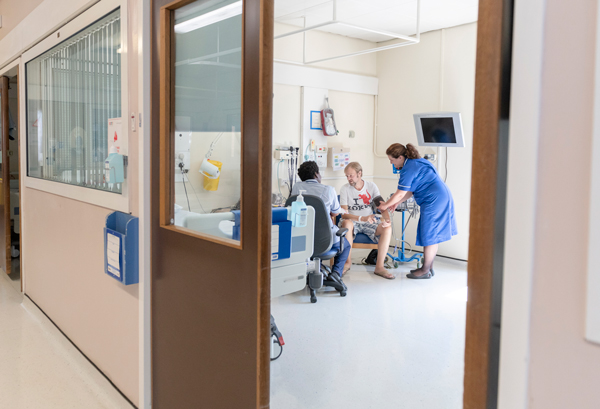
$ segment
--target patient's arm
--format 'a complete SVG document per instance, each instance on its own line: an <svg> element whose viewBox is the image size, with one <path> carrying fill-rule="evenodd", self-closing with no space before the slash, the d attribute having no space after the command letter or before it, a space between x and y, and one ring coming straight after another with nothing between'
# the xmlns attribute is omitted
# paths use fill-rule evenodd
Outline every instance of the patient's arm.
<svg viewBox="0 0 600 409"><path fill-rule="evenodd" d="M341 205L341 207L345 212L346 213L342 213L342 219L346 219L351 220L358 221L359 217L359 216L348 213L348 206L346 205Z"/></svg>

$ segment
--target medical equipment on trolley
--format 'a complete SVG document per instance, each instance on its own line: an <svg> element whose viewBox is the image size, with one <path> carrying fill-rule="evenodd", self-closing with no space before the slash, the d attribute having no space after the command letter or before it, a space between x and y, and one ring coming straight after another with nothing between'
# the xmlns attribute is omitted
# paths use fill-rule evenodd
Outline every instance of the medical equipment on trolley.
<svg viewBox="0 0 600 409"><path fill-rule="evenodd" d="M405 231L409 221L419 213L419 208L414 199L411 198L401 203L396 207L395 212L402 212L402 228L401 239L396 238L393 220L394 213L390 211L390 216L393 232L393 236L396 243L393 251L387 254L394 262L394 268L398 267L400 263L415 261L417 261L417 268L420 268L422 263L423 253L416 253L408 257L407 252L410 254L412 251L412 246L409 245L411 249L407 251L404 245L408 244L405 239ZM379 213L378 206L385 201L381 196L375 196L372 201L371 206L374 213ZM405 221L405 212L409 212L409 218ZM396 242L400 241L400 247Z"/></svg>
<svg viewBox="0 0 600 409"><path fill-rule="evenodd" d="M306 205L306 225L293 227L287 215L291 213L291 208L273 208L272 213L272 223L271 246L272 259L271 266L271 294L272 298L302 290L306 287L307 274L315 270L315 263L310 260L314 247L314 228L315 212L313 207ZM284 225L290 225L289 232Z"/></svg>
<svg viewBox="0 0 600 409"><path fill-rule="evenodd" d="M396 207L395 212L400 212L402 215L402 227L401 238L397 240L393 222L393 214L389 214L392 218L393 236L396 242L394 249L391 254L389 252L388 254L394 262L394 267L397 268L400 263L410 262L416 260L417 264L417 268L421 268L423 261L423 254L418 252L411 255L412 251L412 246L407 252L405 245L409 243L405 239L405 231L408 224L412 218L417 216L419 212L419 207L413 197L401 203ZM409 216L407 221L405 216L408 211ZM399 241L401 242L399 248L397 242Z"/></svg>

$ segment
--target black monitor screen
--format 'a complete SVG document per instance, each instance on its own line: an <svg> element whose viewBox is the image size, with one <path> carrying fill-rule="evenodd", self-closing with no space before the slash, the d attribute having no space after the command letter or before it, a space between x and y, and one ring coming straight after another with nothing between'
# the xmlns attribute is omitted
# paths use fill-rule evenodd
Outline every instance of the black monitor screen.
<svg viewBox="0 0 600 409"><path fill-rule="evenodd" d="M438 117L436 118L420 118L424 141L426 143L456 143L456 136L452 117Z"/></svg>

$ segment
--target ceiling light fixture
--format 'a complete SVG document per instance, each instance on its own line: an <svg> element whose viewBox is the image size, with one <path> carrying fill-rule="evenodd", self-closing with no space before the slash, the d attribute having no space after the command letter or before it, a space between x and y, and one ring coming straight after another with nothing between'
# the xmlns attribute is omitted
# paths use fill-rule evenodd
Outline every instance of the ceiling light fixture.
<svg viewBox="0 0 600 409"><path fill-rule="evenodd" d="M242 4L242 0L236 2L215 10L175 25L174 31L179 34L187 33L203 27L208 26L229 18L242 14L243 7Z"/></svg>

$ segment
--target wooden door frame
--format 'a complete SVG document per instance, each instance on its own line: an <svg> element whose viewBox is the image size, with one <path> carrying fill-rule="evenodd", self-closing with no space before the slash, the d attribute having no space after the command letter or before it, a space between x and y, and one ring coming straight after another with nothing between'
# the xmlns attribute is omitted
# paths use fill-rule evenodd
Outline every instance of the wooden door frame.
<svg viewBox="0 0 600 409"><path fill-rule="evenodd" d="M16 115L17 133L17 140L18 152L17 156L19 179L19 229L20 273L20 281L21 293L24 293L24 286L25 288L24 277L22 243L21 237L23 231L22 228L23 220L21 210L22 193L21 178L22 173L21 164L21 132L22 124L20 115L22 110L21 103L21 91L22 87L21 80L22 75L21 70L21 61L20 57L14 60L3 67L0 76L4 76L9 78L13 77L17 77L17 111ZM8 200L10 200L10 186L9 188ZM9 181L10 179L10 169L8 169L9 173ZM10 254L10 247L8 251Z"/></svg>
<svg viewBox="0 0 600 409"><path fill-rule="evenodd" d="M1 90L0 94L2 100L1 107L2 133L1 138L2 154L2 192L4 203L4 214L0 216L4 218L5 230L5 250L4 254L6 266L5 274L11 274L11 254L10 250L11 246L10 209L10 160L8 152L9 142L8 134L9 130L9 104L8 102L9 78L3 75L0 77L1 85Z"/></svg>
<svg viewBox="0 0 600 409"><path fill-rule="evenodd" d="M473 165L471 194L467 313L466 328L464 389L463 408L469 409L497 408L499 369L500 329L505 225L508 154L508 134L510 99L513 12L514 0L479 0L473 145Z"/></svg>

